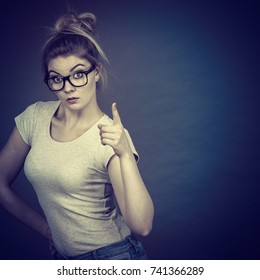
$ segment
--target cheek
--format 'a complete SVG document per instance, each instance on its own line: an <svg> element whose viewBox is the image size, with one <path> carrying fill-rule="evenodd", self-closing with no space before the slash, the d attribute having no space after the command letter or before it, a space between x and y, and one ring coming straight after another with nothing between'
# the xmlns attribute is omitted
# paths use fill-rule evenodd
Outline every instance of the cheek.
<svg viewBox="0 0 260 280"><path fill-rule="evenodd" d="M62 93L54 93L54 94L59 100L64 99L64 97Z"/></svg>
<svg viewBox="0 0 260 280"><path fill-rule="evenodd" d="M97 84L98 79L96 75L92 75L94 76L89 77L88 84L86 85L88 89L92 90L96 88L96 82Z"/></svg>
<svg viewBox="0 0 260 280"><path fill-rule="evenodd" d="M76 88L76 92L77 92L82 96L91 96L96 93L96 83L94 79L93 80L89 80L88 84L83 87L80 88Z"/></svg>

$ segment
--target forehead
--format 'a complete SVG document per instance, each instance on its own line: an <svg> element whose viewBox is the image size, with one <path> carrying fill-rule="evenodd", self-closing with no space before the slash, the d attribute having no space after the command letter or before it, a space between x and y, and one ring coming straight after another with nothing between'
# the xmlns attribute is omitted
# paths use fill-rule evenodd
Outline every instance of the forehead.
<svg viewBox="0 0 260 280"><path fill-rule="evenodd" d="M50 61L48 65L48 71L50 71L52 70L57 72L61 74L63 73L65 74L69 73L72 68L78 64L81 64L87 67L91 65L89 61L83 58L73 55L68 55L70 56L59 56L51 60Z"/></svg>

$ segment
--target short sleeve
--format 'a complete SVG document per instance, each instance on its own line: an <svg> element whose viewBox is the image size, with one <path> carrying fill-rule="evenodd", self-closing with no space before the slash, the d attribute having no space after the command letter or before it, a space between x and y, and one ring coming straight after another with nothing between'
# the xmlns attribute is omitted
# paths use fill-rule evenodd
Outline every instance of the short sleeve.
<svg viewBox="0 0 260 280"><path fill-rule="evenodd" d="M16 126L22 138L26 144L31 146L32 139L35 128L35 112L37 104L36 102L25 109L22 113L15 117L15 120Z"/></svg>
<svg viewBox="0 0 260 280"><path fill-rule="evenodd" d="M110 160L115 153L114 152L113 148L108 145L102 146L103 148L103 161L105 165L105 167L107 167ZM136 162L140 161L139 160L139 155L136 150L130 135L127 129L125 129L125 132L131 149L134 155Z"/></svg>
<svg viewBox="0 0 260 280"><path fill-rule="evenodd" d="M135 157L137 163L139 160L139 154L137 152L132 140L130 135L127 129L125 129L125 132L128 139L129 144L133 153Z"/></svg>

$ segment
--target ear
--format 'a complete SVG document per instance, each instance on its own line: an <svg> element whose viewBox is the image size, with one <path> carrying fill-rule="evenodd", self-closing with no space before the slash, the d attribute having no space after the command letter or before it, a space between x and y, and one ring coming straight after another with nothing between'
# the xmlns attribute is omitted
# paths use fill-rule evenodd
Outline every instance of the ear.
<svg viewBox="0 0 260 280"><path fill-rule="evenodd" d="M102 69L102 64L100 63L96 66L95 73L95 81L98 82L100 78L100 76Z"/></svg>

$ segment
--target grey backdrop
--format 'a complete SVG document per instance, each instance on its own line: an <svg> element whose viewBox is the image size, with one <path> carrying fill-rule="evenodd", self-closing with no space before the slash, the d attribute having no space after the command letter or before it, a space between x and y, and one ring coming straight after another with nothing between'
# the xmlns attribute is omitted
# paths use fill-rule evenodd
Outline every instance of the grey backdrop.
<svg viewBox="0 0 260 280"><path fill-rule="evenodd" d="M40 67L40 49L46 38L45 26L51 26L57 17L65 12L68 5L80 12L87 11L95 13L98 19L98 31L101 42L110 60L109 86L105 92L99 92L100 103L105 112L110 115L111 102L117 101L123 122L130 132L141 157L139 168L153 198L156 210L153 231L143 242L151 259L260 259L259 194L259 145L260 141L259 122L259 61L259 1L165 1L92 1L88 0L23 1L16 3L5 1L1 5L1 106L0 140L2 148L14 125L13 118L34 101L53 99L43 82ZM50 259L47 242L0 209L1 224L0 259ZM36 196L22 173L14 185L15 190L34 207L39 209Z"/></svg>

